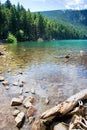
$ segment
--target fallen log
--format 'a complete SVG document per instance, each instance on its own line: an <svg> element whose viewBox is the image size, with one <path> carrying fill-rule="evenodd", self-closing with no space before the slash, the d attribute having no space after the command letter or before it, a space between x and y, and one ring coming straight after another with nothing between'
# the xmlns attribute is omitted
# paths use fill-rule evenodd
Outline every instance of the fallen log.
<svg viewBox="0 0 87 130"><path fill-rule="evenodd" d="M61 117L62 116L63 116L73 110L80 100L84 100L87 99L87 89L85 89L80 92L72 96L66 100L62 103L61 103L58 105L46 111L41 115L41 119L44 119L49 120L51 117L51 120L57 116Z"/></svg>
<svg viewBox="0 0 87 130"><path fill-rule="evenodd" d="M52 122L53 119L55 119L55 117L62 117L66 115L72 111L73 111L73 110L79 102L80 100L84 100L87 99L87 89L85 89L80 92L72 96L63 102L52 108L44 112L41 116L39 122L39 129L38 129L36 125L36 128L37 129L33 129L33 126L32 129L32 130L42 130L46 130L46 128L44 129L46 123ZM35 127L35 125L33 125L34 127ZM41 127L42 125L43 127L44 128Z"/></svg>

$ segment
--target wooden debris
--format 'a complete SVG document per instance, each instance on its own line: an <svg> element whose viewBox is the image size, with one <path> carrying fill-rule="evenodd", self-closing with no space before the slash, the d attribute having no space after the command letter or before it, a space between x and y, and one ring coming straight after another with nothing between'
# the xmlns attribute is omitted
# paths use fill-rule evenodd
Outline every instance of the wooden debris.
<svg viewBox="0 0 87 130"><path fill-rule="evenodd" d="M69 130L78 129L83 130L87 130L87 122L86 118L85 118L87 114L84 112L86 112L85 110L87 107L83 105L83 104L81 100L83 100L87 99L87 89L85 89L80 92L72 96L63 102L52 108L46 111L41 115L40 119L35 121L32 126L32 130L47 130L47 128L48 128L46 124L52 125L53 121L52 123L53 119L57 118L59 121L60 117L63 117L67 115L73 115L74 113L74 116L71 121L69 125ZM77 108L78 103L79 105ZM39 123L39 128L38 126Z"/></svg>

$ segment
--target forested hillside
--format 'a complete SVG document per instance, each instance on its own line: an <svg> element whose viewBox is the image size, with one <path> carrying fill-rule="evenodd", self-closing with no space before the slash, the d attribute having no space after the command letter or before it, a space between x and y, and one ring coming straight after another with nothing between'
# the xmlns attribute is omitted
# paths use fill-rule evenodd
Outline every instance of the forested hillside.
<svg viewBox="0 0 87 130"><path fill-rule="evenodd" d="M17 6L13 5L12 4L9 0L7 0L4 4L0 3L0 39L8 39L8 37L13 37L13 36L19 41L35 41L41 38L44 40L61 39L83 39L87 38L87 35L81 31L81 30L77 28L72 26L73 25L68 25L67 23L56 21L58 20L51 20L45 17L40 13L31 13L30 10L28 10L26 11L24 7L18 3L18 5ZM54 18L56 16L53 14L50 16ZM63 17L60 13L60 17L62 17L63 19ZM72 11L71 13L71 18L72 16ZM85 22L85 21L86 20L82 21ZM83 23L86 24L87 24L87 23Z"/></svg>
<svg viewBox="0 0 87 130"><path fill-rule="evenodd" d="M42 15L48 17L46 18L54 19L60 21L66 22L68 24L72 25L76 27L82 31L87 33L87 10L86 9L84 10L62 10L48 11L41 12Z"/></svg>

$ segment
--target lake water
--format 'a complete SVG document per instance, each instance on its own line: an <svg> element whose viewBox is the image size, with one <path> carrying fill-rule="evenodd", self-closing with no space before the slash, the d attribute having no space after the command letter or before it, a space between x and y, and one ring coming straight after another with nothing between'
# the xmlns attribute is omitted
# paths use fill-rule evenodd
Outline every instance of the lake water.
<svg viewBox="0 0 87 130"><path fill-rule="evenodd" d="M40 43L34 42L28 42L20 43L17 45L8 45L9 51L11 51L13 57L12 68L13 66L13 62L15 65L14 69L16 74L18 70L23 71L22 79L26 80L26 87L32 88L33 87L34 87L37 94L38 95L43 98L47 97L54 98L52 97L59 98L57 102L60 102L70 96L74 94L82 89L86 88L87 82L87 56L80 57L80 50L86 51L84 52L87 53L87 40L59 40L61 41L44 42ZM69 62L65 62L65 56L68 54L70 54L70 58ZM13 81L14 79L14 75L12 76L12 74L11 72L11 76L9 75L10 78L13 77ZM17 80L18 78L18 76L20 75L16 75ZM60 98L61 97L62 95L62 98Z"/></svg>
<svg viewBox="0 0 87 130"><path fill-rule="evenodd" d="M36 102L35 106L37 107L38 111L37 110L37 115L39 115L44 111L49 108L59 103L77 92L78 92L83 89L87 88L87 57L86 55L81 57L80 54L80 50L86 51L84 52L87 53L87 40L59 40L61 41L44 42L40 43L34 42L30 42L18 43L17 45L11 44L5 45L8 51L9 57L5 58L5 63L1 61L0 68L0 73L6 77L6 80L10 82L10 88L7 92L7 90L4 90L3 94L4 100L4 105L8 100L9 102L11 98L18 95L21 87L13 86L12 83L18 81L25 81L25 84L23 89L23 93L22 95L26 97L29 96L33 96L36 98ZM70 53L70 59L67 63L66 61L65 56ZM50 101L48 106L45 103L45 98L49 98ZM31 93L31 89L35 89L35 95ZM23 129L27 130L27 128L23 127ZM22 74L19 73L22 72ZM2 84L1 87L3 87ZM29 91L29 93L26 92Z"/></svg>
<svg viewBox="0 0 87 130"><path fill-rule="evenodd" d="M75 93L81 89L86 88L87 82L86 80L87 76L87 56L83 57L80 57L80 50L87 52L87 40L59 40L61 41L44 42L40 43L34 42L28 42L20 43L16 45L10 44L7 46L8 48L9 53L11 53L12 58L10 62L7 61L7 67L5 67L5 74L7 75L8 79L8 80L12 78L12 82L14 80L14 76L16 75L15 79L16 78L17 80L19 75L17 75L16 74L17 72L22 71L23 73L22 77L24 80L28 80L27 81L26 87L29 83L31 79L31 81L32 82L33 79L36 82L35 87L38 95L42 97L51 96L58 96L58 91L63 91L61 92L65 94L65 97L69 96ZM68 54L70 54L70 58L69 62L65 62L65 56ZM10 73L7 72L9 71L6 71L10 69L15 70ZM39 88L37 87L38 85L39 83Z"/></svg>

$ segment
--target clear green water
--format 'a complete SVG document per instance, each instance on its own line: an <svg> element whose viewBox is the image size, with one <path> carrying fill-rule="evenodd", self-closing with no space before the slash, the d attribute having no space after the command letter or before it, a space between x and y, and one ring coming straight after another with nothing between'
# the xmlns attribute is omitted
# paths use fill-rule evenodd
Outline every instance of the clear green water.
<svg viewBox="0 0 87 130"><path fill-rule="evenodd" d="M60 40L58 41L44 42L40 43L34 42L28 42L20 43L16 46L12 45L8 45L9 49L9 51L12 51L12 55L13 55L16 66L16 70L18 71L21 67L22 69L20 70L24 71L24 75L23 75L26 80L32 79L42 84L43 87L37 88L37 94L43 97L46 96L46 91L43 91L45 90L41 88L44 88L48 90L49 87L46 87L48 84L48 86L53 84L55 85L57 83L56 87L51 87L52 89L53 96L55 92L55 90L53 91L54 88L58 89L58 85L60 89L61 84L63 85L62 88L66 96L69 96L83 88L86 88L87 83L86 78L87 80L87 56L80 57L80 50L86 51L84 52L87 53L87 40ZM65 62L65 56L68 54L70 54L70 58L69 62ZM45 82L47 82L47 84L45 87L44 83ZM47 93L48 96L51 93ZM49 91L51 91L50 88Z"/></svg>

